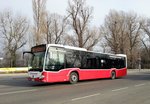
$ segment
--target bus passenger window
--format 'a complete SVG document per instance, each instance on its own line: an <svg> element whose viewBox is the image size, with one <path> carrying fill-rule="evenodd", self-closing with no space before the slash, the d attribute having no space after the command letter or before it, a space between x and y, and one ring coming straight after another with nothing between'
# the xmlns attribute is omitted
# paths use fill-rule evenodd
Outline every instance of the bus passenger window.
<svg viewBox="0 0 150 104"><path fill-rule="evenodd" d="M103 58L101 61L101 68L104 69L105 69L105 66L106 62Z"/></svg>
<svg viewBox="0 0 150 104"><path fill-rule="evenodd" d="M91 59L87 59L87 69L90 69L91 67L92 62Z"/></svg>

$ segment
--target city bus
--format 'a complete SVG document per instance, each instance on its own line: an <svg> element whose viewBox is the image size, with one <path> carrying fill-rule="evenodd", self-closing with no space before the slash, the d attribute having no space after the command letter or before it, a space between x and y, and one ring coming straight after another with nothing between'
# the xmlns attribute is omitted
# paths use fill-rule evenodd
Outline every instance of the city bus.
<svg viewBox="0 0 150 104"><path fill-rule="evenodd" d="M69 46L53 44L41 44L43 45L39 45L32 47L30 52L23 52L26 53L30 53L32 57L31 57L29 66L28 75L28 80L33 81L44 82L48 83L59 82L69 82L72 84L74 84L82 80L98 79L103 78L109 78L113 79L125 76L127 75L127 58L125 54L112 54L95 52L87 51L86 49L82 48Z"/></svg>

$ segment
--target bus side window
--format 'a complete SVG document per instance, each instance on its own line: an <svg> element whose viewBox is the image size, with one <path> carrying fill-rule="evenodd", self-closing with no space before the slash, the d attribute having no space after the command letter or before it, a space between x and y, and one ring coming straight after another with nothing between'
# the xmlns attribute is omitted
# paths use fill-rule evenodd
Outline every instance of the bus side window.
<svg viewBox="0 0 150 104"><path fill-rule="evenodd" d="M92 63L91 59L87 59L87 64L86 62L87 68L87 69L91 69L91 65Z"/></svg>
<svg viewBox="0 0 150 104"><path fill-rule="evenodd" d="M90 69L99 69L98 65L99 63L99 61L95 58L90 58L88 59L87 60L87 68Z"/></svg>
<svg viewBox="0 0 150 104"><path fill-rule="evenodd" d="M96 69L97 68L97 64L96 61L97 63L96 58L92 58L92 66L91 64L92 68L92 69Z"/></svg>
<svg viewBox="0 0 150 104"><path fill-rule="evenodd" d="M111 62L111 68L115 68L115 59L112 59Z"/></svg>
<svg viewBox="0 0 150 104"><path fill-rule="evenodd" d="M66 56L66 67L69 68L74 67L72 66L73 64L74 59L72 54L71 53L67 53Z"/></svg>
<svg viewBox="0 0 150 104"><path fill-rule="evenodd" d="M70 50L66 55L66 67L69 68L74 68L72 67L76 68L80 68L81 66L81 60L80 51L72 50Z"/></svg>
<svg viewBox="0 0 150 104"><path fill-rule="evenodd" d="M125 66L124 59L120 59L120 68L125 68Z"/></svg>
<svg viewBox="0 0 150 104"><path fill-rule="evenodd" d="M76 56L74 60L74 67L76 68L80 68L81 66L81 60L79 55L76 55Z"/></svg>
<svg viewBox="0 0 150 104"><path fill-rule="evenodd" d="M101 67L100 62L100 58L98 56L96 59L96 69L100 69L100 65Z"/></svg>
<svg viewBox="0 0 150 104"><path fill-rule="evenodd" d="M106 60L102 59L100 60L101 68L101 69L105 69Z"/></svg>
<svg viewBox="0 0 150 104"><path fill-rule="evenodd" d="M118 59L115 59L114 64L114 68L118 69Z"/></svg>

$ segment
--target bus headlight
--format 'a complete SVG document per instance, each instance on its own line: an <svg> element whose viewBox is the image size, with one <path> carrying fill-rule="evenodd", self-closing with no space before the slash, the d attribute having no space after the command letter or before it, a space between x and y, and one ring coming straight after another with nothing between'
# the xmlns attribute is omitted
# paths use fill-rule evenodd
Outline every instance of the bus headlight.
<svg viewBox="0 0 150 104"><path fill-rule="evenodd" d="M38 78L41 79L42 79L46 76L42 75Z"/></svg>

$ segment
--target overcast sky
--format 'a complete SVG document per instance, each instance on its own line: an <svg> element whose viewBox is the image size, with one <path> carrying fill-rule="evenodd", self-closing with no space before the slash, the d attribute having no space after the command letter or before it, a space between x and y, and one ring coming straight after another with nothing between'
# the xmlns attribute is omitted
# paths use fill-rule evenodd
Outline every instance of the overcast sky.
<svg viewBox="0 0 150 104"><path fill-rule="evenodd" d="M87 5L92 6L94 9L93 17L94 16L92 23L94 25L99 25L103 23L105 16L109 13L110 9L119 10L117 11L122 10L127 12L129 11L133 11L142 16L146 17L150 17L150 0L87 0ZM5 9L9 9L15 12L16 13L20 13L28 17L32 20L32 0L0 0L0 11L4 11ZM67 14L66 13L66 11L68 0L47 0L47 11L48 9L51 13L55 13L53 12L63 15Z"/></svg>

